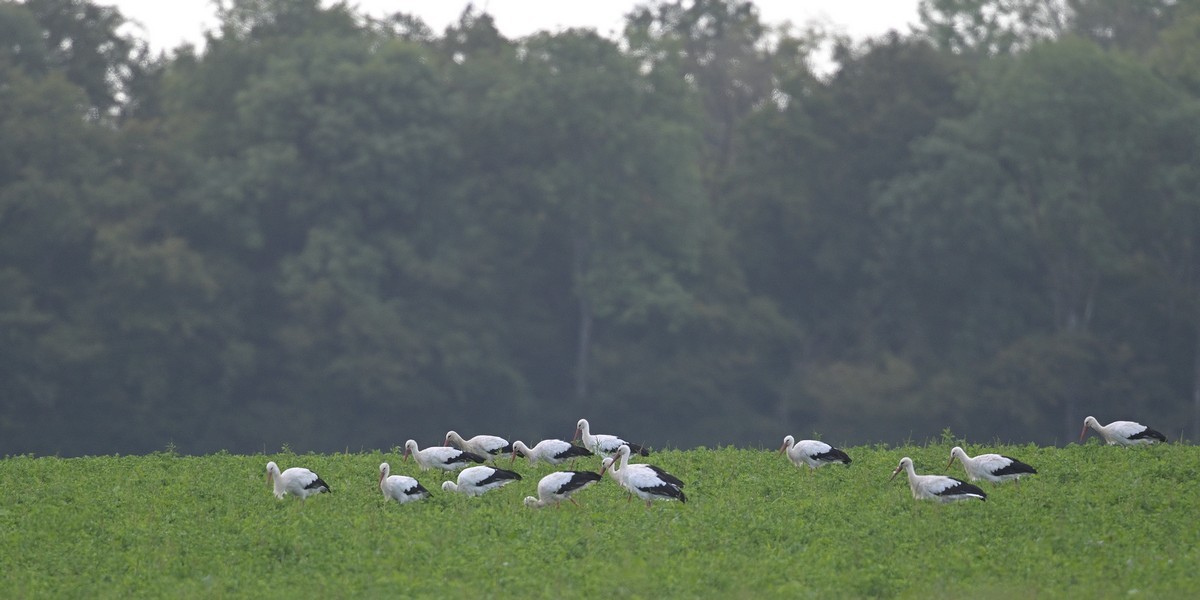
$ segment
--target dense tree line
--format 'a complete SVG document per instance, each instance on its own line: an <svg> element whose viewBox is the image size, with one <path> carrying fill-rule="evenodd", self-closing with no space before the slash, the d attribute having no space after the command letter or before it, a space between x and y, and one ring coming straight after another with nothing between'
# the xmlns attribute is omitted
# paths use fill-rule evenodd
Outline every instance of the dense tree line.
<svg viewBox="0 0 1200 600"><path fill-rule="evenodd" d="M471 9L441 34L403 13L380 20L313 0L235 0L220 4L220 25L203 44L154 57L117 10L82 0L1 0L0 31L0 453L142 452L172 445L184 451L391 448L411 436L432 444L448 428L532 439L569 436L578 417L651 445L773 444L786 433L815 434L839 443L919 441L947 429L970 438L1061 443L1071 439L1085 416L1137 419L1189 440L1200 436L1200 4L1191 0L923 0L917 28L863 41L763 23L753 3L734 0L654 1L631 12L620 40L579 29L506 40L487 14ZM818 69L820 49L833 47L833 67Z"/></svg>

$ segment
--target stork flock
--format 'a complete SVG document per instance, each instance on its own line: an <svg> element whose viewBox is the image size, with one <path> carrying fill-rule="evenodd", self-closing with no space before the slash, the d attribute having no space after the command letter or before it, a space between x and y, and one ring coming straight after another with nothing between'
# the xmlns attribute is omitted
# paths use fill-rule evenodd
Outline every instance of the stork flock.
<svg viewBox="0 0 1200 600"><path fill-rule="evenodd" d="M560 506L564 499L578 505L572 495L602 480L606 473L627 492L630 499L635 495L651 507L654 500L676 500L687 503L683 481L655 465L630 462L631 456L649 457L649 449L612 435L591 433L588 419L579 419L573 440L545 439L531 447L519 440L511 442L495 435L477 435L466 440L455 431L448 431L443 445L421 449L412 438L405 443L402 460L406 462L410 456L421 470L438 469L449 473L458 472L456 480L442 482L442 490L474 497L523 479L513 470L482 464L508 454L510 467L520 455L532 465L543 462L556 466L590 456L603 456L599 471L563 470L544 475L536 486L536 496L525 496L523 503L530 507ZM914 499L944 503L972 499L986 501L988 494L975 484L945 475L917 474L912 459L904 456L891 474L892 481L904 470ZM1034 467L1012 457L990 453L970 456L957 445L951 450L947 470L958 460L971 482L987 481L995 485L1010 481L1019 486L1019 478L1038 473ZM828 464L852 464L848 453L818 440L799 440L787 434L779 450L797 467L812 472ZM329 485L309 469L294 466L281 472L275 461L266 463L267 477L277 499L293 494L302 500L312 495L332 491ZM1116 421L1103 426L1092 416L1086 418L1079 438L1082 443L1090 427L1110 445L1133 446L1167 441L1162 433L1133 421ZM380 463L378 486L385 498L404 504L429 498L431 494L419 481L408 475L392 475L390 464Z"/></svg>

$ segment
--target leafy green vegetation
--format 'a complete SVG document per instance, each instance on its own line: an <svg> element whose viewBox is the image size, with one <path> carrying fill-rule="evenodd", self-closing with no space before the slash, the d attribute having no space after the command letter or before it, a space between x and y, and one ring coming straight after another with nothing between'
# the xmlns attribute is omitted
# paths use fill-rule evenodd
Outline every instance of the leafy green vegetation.
<svg viewBox="0 0 1200 600"><path fill-rule="evenodd" d="M817 28L780 31L746 0L649 0L631 11L618 33L571 29L508 39L476 8L439 33L411 18L368 16L353 4L311 0L227 0L205 45L152 54L116 8L95 0L0 0L0 420L0 454L78 455L151 452L174 442L183 453L251 452L302 439L305 452L388 447L399 418L416 431L567 432L561 428L603 405L613 429L629 439L748 446L779 422L811 428L848 445L926 438L945 425L975 438L1062 445L1087 415L1144 422L1174 439L1200 440L1200 243L1200 2L1172 0L930 0L916 28L869 40L834 40Z"/></svg>
<svg viewBox="0 0 1200 600"><path fill-rule="evenodd" d="M1125 449L1090 443L1063 448L965 446L968 452L999 451L1035 465L1040 472L1017 485L985 486L989 501L939 505L914 501L901 477L887 479L901 456L912 456L920 473L944 473L950 446L941 442L924 446L847 448L855 463L805 473L770 449L701 449L655 453L651 461L686 480L689 503L630 503L609 478L577 495L582 507L528 509L520 501L551 468L515 464L527 479L475 499L438 491L442 472L421 472L394 453L175 456L171 454L77 458L12 457L0 461L0 587L8 597L287 597L538 597L613 594L619 597L756 597L769 592L794 597L1182 597L1200 593L1199 498L1194 483L1200 475L1200 450L1177 444ZM274 500L265 482L265 461L314 469L335 491L306 500ZM378 463L387 460L396 472L414 475L436 494L427 501L403 506L385 501L376 486ZM948 474L964 477L957 464ZM575 466L590 469L596 459Z"/></svg>

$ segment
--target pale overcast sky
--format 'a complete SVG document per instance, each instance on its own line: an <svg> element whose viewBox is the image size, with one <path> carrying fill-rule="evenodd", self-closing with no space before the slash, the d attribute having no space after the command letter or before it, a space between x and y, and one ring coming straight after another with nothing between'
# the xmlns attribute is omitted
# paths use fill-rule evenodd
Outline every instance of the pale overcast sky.
<svg viewBox="0 0 1200 600"><path fill-rule="evenodd" d="M615 37L621 30L624 15L641 2L634 0L477 0L474 5L492 15L500 31L509 38L521 37L540 30L556 31L570 27L590 27L609 37ZM884 33L893 28L906 33L910 24L916 22L918 0L756 0L763 21L775 24L788 21L798 26L816 20L831 25L834 29L859 39ZM212 0L101 0L97 4L116 5L126 18L140 23L144 30L134 35L148 41L154 51L170 50L184 43L201 44L203 32L216 26L215 9ZM469 2L461 0L357 0L348 3L366 13L379 16L400 12L418 15L437 33L456 21Z"/></svg>

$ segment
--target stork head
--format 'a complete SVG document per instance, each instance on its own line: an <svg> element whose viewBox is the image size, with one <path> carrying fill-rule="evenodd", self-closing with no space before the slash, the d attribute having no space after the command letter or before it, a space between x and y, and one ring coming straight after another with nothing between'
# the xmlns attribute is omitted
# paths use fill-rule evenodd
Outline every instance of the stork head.
<svg viewBox="0 0 1200 600"><path fill-rule="evenodd" d="M418 451L417 448L417 444L414 440L410 439L405 442L405 448L402 461L406 462L411 454L413 454Z"/></svg>
<svg viewBox="0 0 1200 600"><path fill-rule="evenodd" d="M599 473L601 476L613 466L614 460L612 457L606 457L602 460L601 467Z"/></svg>
<svg viewBox="0 0 1200 600"><path fill-rule="evenodd" d="M780 454L793 447L795 443L793 435L788 435L783 438L783 442L779 450Z"/></svg>
<svg viewBox="0 0 1200 600"><path fill-rule="evenodd" d="M387 478L390 473L390 465L386 462L384 462L379 465L379 483L381 484Z"/></svg>
<svg viewBox="0 0 1200 600"><path fill-rule="evenodd" d="M441 487L443 491L451 491L449 492L457 491L457 484L452 481L444 481Z"/></svg>
<svg viewBox="0 0 1200 600"><path fill-rule="evenodd" d="M966 456L964 450L960 447L956 446L952 448L950 458L946 468L949 469L952 464L956 458L962 460Z"/></svg>
<svg viewBox="0 0 1200 600"><path fill-rule="evenodd" d="M514 463L518 454L524 457L529 449L522 441L518 440L512 443L512 453L510 461L510 465Z"/></svg>
<svg viewBox="0 0 1200 600"><path fill-rule="evenodd" d="M530 507L536 508L541 506L539 499L535 497L531 496L526 496L523 501L525 506Z"/></svg>
<svg viewBox="0 0 1200 600"><path fill-rule="evenodd" d="M275 462L269 461L266 466L267 480L268 485L273 485L274 479L280 472L278 467Z"/></svg>
<svg viewBox="0 0 1200 600"><path fill-rule="evenodd" d="M1087 432L1088 426L1099 430L1100 426L1097 420L1093 416L1089 416L1085 418L1079 441L1082 442Z"/></svg>
<svg viewBox="0 0 1200 600"><path fill-rule="evenodd" d="M903 457L899 464L893 472L889 480L894 480L897 474L898 474L907 467L907 468L911 468L912 464L912 460L908 457Z"/></svg>
<svg viewBox="0 0 1200 600"><path fill-rule="evenodd" d="M461 444L463 440L459 434L455 431L451 430L446 433L445 439L443 445L450 446L452 441L456 444Z"/></svg>
<svg viewBox="0 0 1200 600"><path fill-rule="evenodd" d="M582 432L589 430L589 424L586 418L581 418L577 423L577 427L574 435L571 441L572 442L576 441L581 436Z"/></svg>

